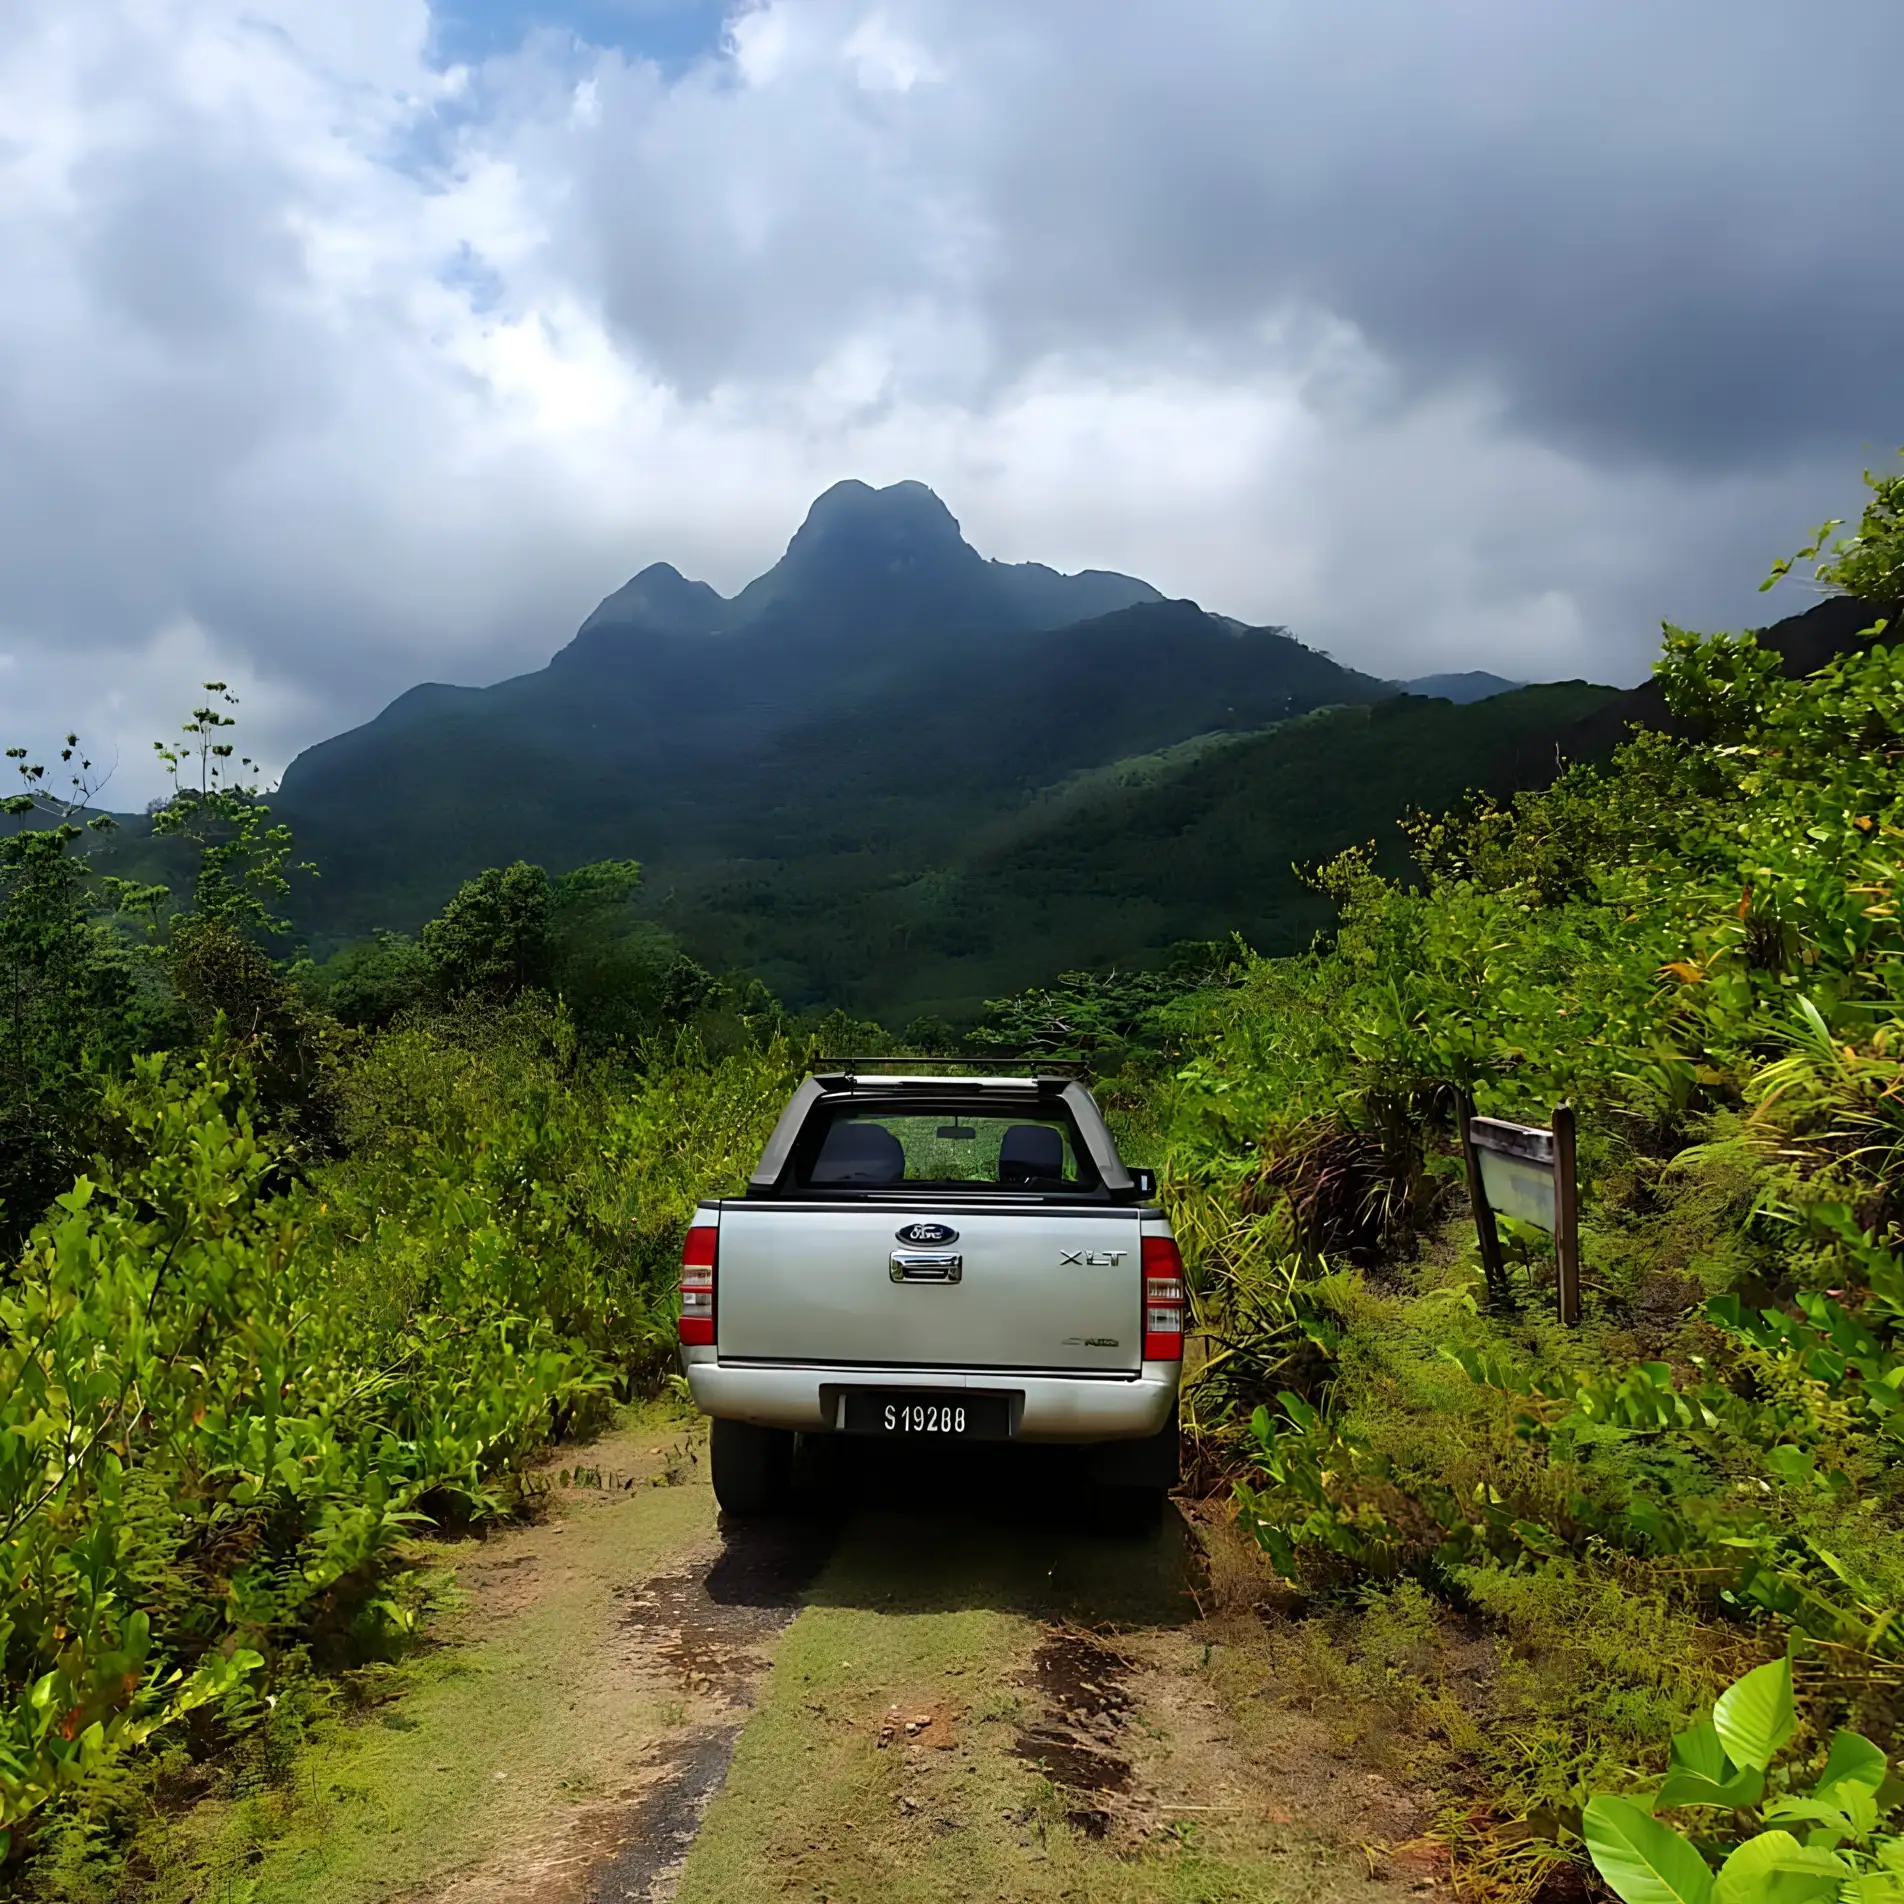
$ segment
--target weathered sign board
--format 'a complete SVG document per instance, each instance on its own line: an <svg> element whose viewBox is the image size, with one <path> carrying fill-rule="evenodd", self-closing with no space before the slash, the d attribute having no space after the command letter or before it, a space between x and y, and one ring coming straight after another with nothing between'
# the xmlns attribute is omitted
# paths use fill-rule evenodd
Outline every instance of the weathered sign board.
<svg viewBox="0 0 1904 1904"><path fill-rule="evenodd" d="M1495 1219L1498 1212L1548 1230L1555 1242L1559 1320L1569 1328L1581 1319L1574 1120L1571 1107L1563 1104L1554 1110L1552 1128L1542 1129L1474 1115L1464 1103L1461 1120L1465 1161L1484 1267L1491 1293L1505 1293L1505 1273Z"/></svg>

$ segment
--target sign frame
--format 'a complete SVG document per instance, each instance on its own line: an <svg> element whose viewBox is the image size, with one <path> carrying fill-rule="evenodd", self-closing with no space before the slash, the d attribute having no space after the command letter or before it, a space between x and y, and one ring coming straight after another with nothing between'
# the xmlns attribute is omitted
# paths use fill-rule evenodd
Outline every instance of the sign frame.
<svg viewBox="0 0 1904 1904"><path fill-rule="evenodd" d="M1563 1102L1553 1111L1551 1128L1543 1129L1475 1115L1472 1099L1463 1093L1459 1110L1463 1155L1483 1266L1491 1300L1505 1301L1509 1290L1496 1221L1496 1205L1489 1195L1487 1179L1491 1173L1503 1195L1525 1200L1519 1209L1507 1211L1549 1230L1555 1245L1558 1316L1564 1327L1578 1327L1581 1315L1575 1115L1571 1106ZM1551 1183L1552 1201L1546 1222L1538 1209L1541 1180Z"/></svg>

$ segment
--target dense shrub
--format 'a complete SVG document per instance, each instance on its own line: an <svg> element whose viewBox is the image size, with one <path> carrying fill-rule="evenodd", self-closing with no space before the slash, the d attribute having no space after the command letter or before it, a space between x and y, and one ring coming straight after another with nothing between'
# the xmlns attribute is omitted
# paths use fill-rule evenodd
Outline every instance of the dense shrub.
<svg viewBox="0 0 1904 1904"><path fill-rule="evenodd" d="M186 870L177 893L97 877L71 809L45 800L30 766L0 842L0 1195L13 1240L0 1262L0 1866L131 1749L197 1710L200 1729L247 1723L286 1659L342 1660L383 1644L407 1615L387 1587L410 1531L511 1512L522 1461L610 1396L653 1391L668 1361L678 1246L697 1196L738 1184L791 1086L793 1059L759 990L717 987L660 935L627 929L637 868L613 862L555 880L521 866L470 883L419 947L388 938L320 982L274 955L291 848L226 737L229 697L216 687L165 758L176 785L153 825ZM536 988L572 982L582 1017Z"/></svg>
<svg viewBox="0 0 1904 1904"><path fill-rule="evenodd" d="M1870 639L1803 678L1748 636L1669 635L1658 673L1678 734L1636 736L1605 770L1571 769L1546 791L1412 824L1416 877L1390 881L1352 854L1320 875L1341 906L1339 929L1304 959L1252 962L1237 984L1192 1006L1184 1060L1150 1090L1214 1351L1188 1402L1206 1473L1228 1472L1240 1513L1278 1570L1328 1607L1381 1606L1405 1585L1493 1632L1503 1666L1466 1709L1467 1764L1507 1815L1537 1819L1550 1853L1579 1842L1579 1807L1752 1659L1794 1643L1831 1666L1800 1677L1805 1723L1895 1727L1894 1660L1904 1647L1904 1496L1895 1474L1904 1421L1904 922L1904 655L1874 601ZM1553 1323L1545 1239L1506 1225L1516 1284L1505 1304L1484 1287L1474 1245L1436 1220L1460 1195L1453 1120L1464 1101L1536 1123L1567 1097L1581 1118L1588 1318L1577 1334ZM1884 482L1858 536L1822 567L1827 584L1896 577L1896 484ZM1644 1610L1657 1644L1636 1649L1614 1605Z"/></svg>
<svg viewBox="0 0 1904 1904"><path fill-rule="evenodd" d="M381 1581L411 1528L507 1512L518 1465L596 1397L655 1386L671 1341L673 1268L694 1198L744 1174L791 1082L784 1048L752 1049L716 1063L686 1037L631 1075L582 1057L562 1015L531 1004L462 1031L407 1029L369 1044L339 1067L343 1157L314 1164L259 1128L256 1081L242 1065L153 1056L103 1088L109 1154L53 1204L0 1292L0 1826L13 1831L124 1748L232 1687L289 1644L376 1634Z"/></svg>

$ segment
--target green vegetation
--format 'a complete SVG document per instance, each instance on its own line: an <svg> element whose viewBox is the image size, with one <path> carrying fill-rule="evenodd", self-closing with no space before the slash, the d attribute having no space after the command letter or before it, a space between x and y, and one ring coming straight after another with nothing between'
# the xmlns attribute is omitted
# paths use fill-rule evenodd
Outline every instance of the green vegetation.
<svg viewBox="0 0 1904 1904"><path fill-rule="evenodd" d="M434 1029L395 1033L344 1069L346 1159L297 1170L285 1147L261 1135L242 1071L153 1057L104 1092L110 1145L127 1159L79 1180L39 1225L0 1298L0 1534L9 1694L0 1766L9 1829L193 1708L218 1700L227 1726L255 1717L255 1668L375 1651L405 1629L406 1609L383 1585L404 1539L418 1528L506 1514L520 1461L606 1394L657 1382L673 1331L667 1304L691 1198L752 1160L787 1081L785 1054L766 1050L715 1062L684 1055L618 1087L564 1050L561 1021L538 1016L493 1028L475 1048Z"/></svg>
<svg viewBox="0 0 1904 1904"><path fill-rule="evenodd" d="M1466 707L1408 697L1321 709L1254 731L1215 734L1157 756L1128 757L1050 786L981 799L968 783L936 788L929 811L890 814L869 841L832 826L737 864L716 860L670 872L672 896L661 915L701 957L741 962L793 1001L822 998L900 1025L925 1013L969 1025L982 999L1067 969L1158 969L1176 944L1243 937L1265 954L1295 953L1332 919L1331 903L1295 870L1379 835L1382 868L1403 872L1408 846L1393 821L1409 804L1446 805L1477 785L1505 793L1552 777L1557 741L1612 698L1610 691L1575 683L1531 688Z"/></svg>
<svg viewBox="0 0 1904 1904"><path fill-rule="evenodd" d="M422 1006L442 1010L470 1001L484 1009L534 991L559 996L568 1004L578 1033L591 1050L629 1050L673 1027L691 1024L706 1038L729 1045L752 1017L777 1009L759 984L724 985L684 953L672 936L632 913L643 875L635 861L605 861L584 865L552 881L544 868L524 862L486 870L464 884L416 940L390 931L341 949L321 964L303 961L296 972L312 999L346 1025L380 1029Z"/></svg>
<svg viewBox="0 0 1904 1904"><path fill-rule="evenodd" d="M139 1010L145 1002L138 959L90 916L85 861L72 850L82 831L62 807L53 826L18 830L0 838L0 989L4 998L4 1025L0 1029L0 1243L11 1243L57 1190L70 1182L84 1151L88 1075L92 1065L116 1061L145 1040ZM17 808L32 809L31 795L22 794L11 804Z"/></svg>
<svg viewBox="0 0 1904 1904"><path fill-rule="evenodd" d="M1582 1805L1654 1760L1655 1742L1755 1655L1797 1649L1805 1747L1848 1717L1890 1727L1904 1577L1895 1466L1904 1348L1897 1170L1904 1138L1904 947L1897 904L1904 829L1904 651L1872 642L1796 679L1753 639L1669 633L1658 675L1681 736L1639 735L1604 769L1573 767L1548 789L1411 824L1420 881L1398 884L1353 852L1320 876L1341 909L1336 935L1304 958L1253 963L1228 990L1177 1008L1178 1063L1128 1095L1164 1143L1214 1347L1188 1405L1206 1471L1235 1473L1238 1510L1279 1572L1314 1595L1319 1636L1352 1673L1401 1598L1435 1618L1482 1622L1493 1661L1485 1681L1460 1688L1432 1663L1392 1676L1390 1701L1418 1731L1418 1770L1482 1789L1505 1829L1468 1845L1478 1873L1527 1885L1580 1842ZM1507 1226L1514 1287L1490 1293L1463 1230L1454 1119L1469 1096L1485 1111L1538 1123L1565 1097L1581 1118L1588 1321L1577 1333L1551 1322L1551 1260L1538 1233ZM1898 531L1882 484L1860 535L1822 577L1841 588L1891 570Z"/></svg>
<svg viewBox="0 0 1904 1904"><path fill-rule="evenodd" d="M1883 1751L1858 1732L1837 1731L1808 1789L1794 1790L1791 1765L1774 1766L1796 1729L1791 1661L1779 1658L1749 1672L1720 1695L1709 1717L1672 1740L1668 1773L1655 1789L1623 1797L1596 1795L1586 1806L1583 1829L1595 1866L1625 1904L1741 1904L1768 1897L1804 1904L1854 1897L1862 1904L1904 1897L1904 1839L1882 1827L1904 1798ZM1662 1810L1708 1818L1715 1811L1727 1816L1717 1831L1681 1836L1655 1815ZM1703 1852L1708 1844L1724 1857L1715 1876Z"/></svg>
<svg viewBox="0 0 1904 1904"><path fill-rule="evenodd" d="M560 1853L573 1802L602 1794L594 1772L603 1759L634 1764L666 1737L680 1702L617 1663L615 1641L629 1579L665 1566L712 1535L715 1509L706 1485L666 1485L656 1463L689 1429L670 1400L631 1407L589 1453L614 1479L604 1488L552 1486L537 1515L481 1544L429 1538L416 1542L405 1583L420 1600L427 1591L435 1637L459 1640L373 1661L338 1679L279 1678L277 1704L225 1755L212 1799L178 1816L154 1806L135 1819L131 1863L157 1872L148 1893L158 1901L249 1893L274 1904L324 1904L426 1889L446 1871L514 1853L527 1865ZM488 1568L498 1547L507 1549L500 1572L519 1584L507 1616L471 1623L464 1588L441 1583ZM63 1877L73 1898L91 1900L112 1864L83 1845L63 1845Z"/></svg>
<svg viewBox="0 0 1904 1904"><path fill-rule="evenodd" d="M8 1214L20 1240L0 1281L0 1862L40 1849L58 1870L111 1824L135 1747L199 1754L254 1730L303 1674L388 1651L416 1623L403 1559L416 1532L510 1514L525 1457L623 1397L659 1386L672 1342L672 1292L680 1238L696 1196L745 1172L789 1087L795 1058L778 1025L700 973L674 988L624 985L591 1017L538 988L624 957L601 922L634 883L630 866L591 867L557 882L523 867L474 881L423 934L419 988L370 1036L324 1011L325 974L288 975L267 949L289 869L289 839L244 777L217 689L168 758L181 780L155 831L189 848L190 886L177 896L95 877L68 804L39 826L43 777L28 770L0 851L0 944L14 1013L3 1108L11 1131ZM674 982L684 961L648 934L644 967Z"/></svg>
<svg viewBox="0 0 1904 1904"><path fill-rule="evenodd" d="M1015 958L1061 977L991 1001L971 1047L1086 1059L1135 1158L1161 1162L1199 1300L1207 1350L1185 1397L1195 1476L1234 1506L1290 1598L1269 1645L1395 1764L1451 1795L1443 1832L1474 1885L1518 1896L1616 1836L1695 1891L1724 1855L1768 1861L1791 1824L1883 1897L1883 1783L1854 1804L1853 1731L1889 1744L1904 1645L1896 1444L1904 1429L1904 926L1904 650L1862 641L1807 675L1752 638L1669 635L1657 676L1671 726L1554 776L1552 741L1605 707L1597 689L1531 689L1465 708L1404 699L1314 712L1112 770L1083 759L993 809L962 863L922 873L902 787L816 788L806 861L866 859L804 886L795 858L697 916L732 937L699 961L663 928L669 905L626 859L478 866L420 927L292 963L281 954L294 844L236 758L219 689L168 753L176 788L134 853L88 853L86 764L64 802L28 762L0 849L5 1268L0 1284L0 1859L45 1896L114 1851L130 1785L259 1739L333 1667L397 1652L420 1618L414 1537L513 1514L529 1456L664 1381L677 1243L695 1198L744 1175L813 1041L866 1048L878 1026L792 1021L745 963L837 1002L903 1000L912 1044L950 1040ZM1580 1115L1588 1319L1578 1332L1553 1323L1545 1241L1508 1225L1509 1287L1489 1290L1462 1228L1460 1106L1538 1121L1564 1096ZM1761 1765L1732 1717L1714 1718L1720 1757L1690 1719L1751 1667L1794 1661L1790 1760L1706 1847L1666 1852L1611 1795L1656 1769L1743 1792ZM1855 538L1808 553L1828 588L1890 588L1902 532L1888 479ZM741 1872L793 1818L779 1804L716 1818L702 1870ZM841 1747L810 1768L816 1817L883 1765ZM935 1659L965 1631L949 1606L881 1642ZM1248 907L1317 843L1333 855L1295 901ZM1243 942L1296 920L1331 927L1308 951L1266 958ZM1186 1895L1227 1895L1247 1876L1177 1861ZM973 1883L1018 1882L1011 1852L974 1843ZM903 1862L910 1824L839 1852ZM1423 807L1385 847L1355 844L1409 802ZM848 808L890 829L855 847L836 832ZM1136 908L1127 938L1089 923Z"/></svg>

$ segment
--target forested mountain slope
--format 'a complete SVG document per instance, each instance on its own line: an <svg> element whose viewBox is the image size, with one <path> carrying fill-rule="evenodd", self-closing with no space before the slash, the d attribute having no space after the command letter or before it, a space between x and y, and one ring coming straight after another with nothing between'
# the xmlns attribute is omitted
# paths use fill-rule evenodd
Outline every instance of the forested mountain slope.
<svg viewBox="0 0 1904 1904"><path fill-rule="evenodd" d="M1413 807L1448 805L1476 786L1503 792L1544 783L1554 770L1554 736L1591 715L1614 691L1578 682L1523 689L1466 707L1403 695L1376 703L1329 707L1243 735L1218 734L1079 774L1031 795L1000 820L975 828L934 863L908 866L896 853L783 850L773 861L717 864L657 897L660 917L705 961L722 957L758 972L779 994L797 1002L841 1004L899 1025L919 1013L968 1018L983 1000L1052 971L1140 962L1176 941L1222 939L1235 931L1269 954L1297 950L1332 916L1332 906L1296 870L1372 840L1384 867L1402 870L1405 842L1395 820Z"/></svg>
<svg viewBox="0 0 1904 1904"><path fill-rule="evenodd" d="M1066 774L992 811L970 807L943 833L912 825L870 739L862 769L874 794L859 811L890 822L857 832L812 821L827 809L795 803L757 819L766 851L707 859L651 882L648 903L703 961L746 966L795 1003L844 1005L900 1025L916 1012L965 1019L982 1001L1061 969L1143 963L1171 943L1240 934L1266 955L1301 949L1334 908L1298 871L1368 842L1385 873L1406 871L1406 840L1397 822L1413 810L1451 806L1472 790L1500 797L1546 786L1568 761L1603 761L1635 727L1670 728L1674 721L1655 684L1624 692L1573 681L1518 689L1461 705L1412 695L1343 702L1240 733L1218 731ZM1764 631L1762 644L1797 674L1854 645L1867 610L1831 599ZM1193 612L1171 604L1132 615Z"/></svg>
<svg viewBox="0 0 1904 1904"><path fill-rule="evenodd" d="M916 869L956 849L973 828L1068 774L1220 729L1244 730L1331 703L1379 699L1386 684L1341 667L1275 629L1242 629L1127 577L986 562L963 539L945 506L923 486L841 484L819 499L780 563L730 601L663 566L651 567L603 603L546 669L483 690L424 685L401 697L374 722L307 751L287 772L277 805L325 876L304 903L301 922L322 940L417 924L474 870L522 857L558 868L606 856L640 858L656 882L692 874L717 859L772 860L822 844L827 854L890 854Z"/></svg>
<svg viewBox="0 0 1904 1904"><path fill-rule="evenodd" d="M842 1007L898 1025L925 1013L968 1023L987 1000L1067 969L1151 964L1173 943L1241 936L1270 955L1300 948L1331 914L1298 870L1368 842L1386 870L1401 871L1407 811L1544 786L1565 761L1603 759L1631 728L1670 721L1656 685L1621 693L1576 682L1485 693L1495 676L1459 677L1447 699L1400 694L1271 628L1250 629L1126 578L985 562L929 490L847 484L821 497L781 563L730 601L658 564L609 597L546 669L487 689L417 688L364 727L313 748L295 763L275 804L322 877L300 883L290 903L317 956L380 928L412 929L481 869L524 860L559 872L599 860L640 861L644 876L627 916L666 927L708 969L753 972L796 1009ZM1766 631L1764 645L1801 671L1851 643L1857 608L1829 600ZM178 855L133 821L103 853L115 871L175 884ZM1123 603L1053 628L1042 616Z"/></svg>

